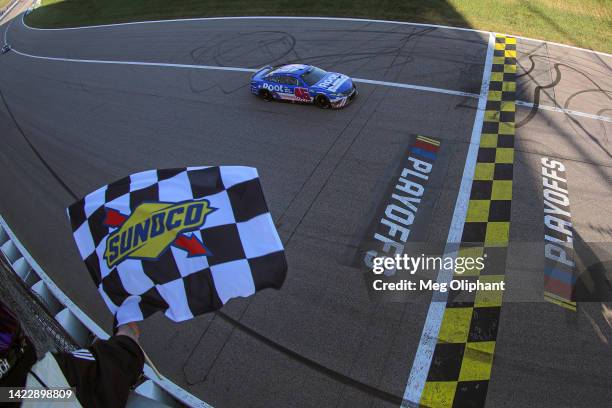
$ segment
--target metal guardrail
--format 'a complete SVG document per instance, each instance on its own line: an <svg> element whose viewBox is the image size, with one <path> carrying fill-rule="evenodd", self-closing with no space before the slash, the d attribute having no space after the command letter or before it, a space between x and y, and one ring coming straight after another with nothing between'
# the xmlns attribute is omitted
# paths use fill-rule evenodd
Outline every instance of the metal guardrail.
<svg viewBox="0 0 612 408"><path fill-rule="evenodd" d="M11 11L13 7L15 7L19 0L16 0L11 3L7 4L3 9L0 9L0 19L6 15L4 14L6 14Z"/></svg>
<svg viewBox="0 0 612 408"><path fill-rule="evenodd" d="M10 265L13 272L20 278L23 283L40 301L46 308L48 312L80 347L87 347L95 337L106 340L110 336L66 296L33 258L17 238L0 214L0 250ZM127 403L128 408L148 407L153 406L164 407L176 407L185 406L201 408L213 408L164 377L158 377L151 367L145 363L144 374L147 379L135 389Z"/></svg>

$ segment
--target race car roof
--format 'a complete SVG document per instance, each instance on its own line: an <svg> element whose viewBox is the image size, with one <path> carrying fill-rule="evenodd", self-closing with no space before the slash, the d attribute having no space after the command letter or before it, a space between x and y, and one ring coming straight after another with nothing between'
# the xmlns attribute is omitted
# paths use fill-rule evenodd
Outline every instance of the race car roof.
<svg viewBox="0 0 612 408"><path fill-rule="evenodd" d="M269 74L276 74L285 73L289 74L300 75L306 72L312 68L310 65L300 64L286 64L288 65L283 65L276 68Z"/></svg>

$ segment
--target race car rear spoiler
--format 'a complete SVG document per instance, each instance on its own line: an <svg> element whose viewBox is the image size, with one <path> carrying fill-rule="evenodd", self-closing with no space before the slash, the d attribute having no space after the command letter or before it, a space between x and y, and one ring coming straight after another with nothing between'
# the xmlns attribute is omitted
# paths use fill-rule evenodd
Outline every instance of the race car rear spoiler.
<svg viewBox="0 0 612 408"><path fill-rule="evenodd" d="M269 71L274 67L270 65L269 65L261 68L252 75L252 78L254 78L257 76Z"/></svg>

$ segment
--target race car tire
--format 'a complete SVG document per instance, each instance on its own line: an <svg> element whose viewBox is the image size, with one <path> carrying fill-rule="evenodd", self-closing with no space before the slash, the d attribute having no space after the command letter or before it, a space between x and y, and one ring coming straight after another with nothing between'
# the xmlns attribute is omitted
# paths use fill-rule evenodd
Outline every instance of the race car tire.
<svg viewBox="0 0 612 408"><path fill-rule="evenodd" d="M314 102L316 103L314 104L320 108L325 109L331 108L330 107L331 105L329 99L324 95L320 95L322 94L318 95L317 95Z"/></svg>
<svg viewBox="0 0 612 408"><path fill-rule="evenodd" d="M259 97L266 101L272 101L273 99L273 95L268 90L264 89L263 89L259 91Z"/></svg>

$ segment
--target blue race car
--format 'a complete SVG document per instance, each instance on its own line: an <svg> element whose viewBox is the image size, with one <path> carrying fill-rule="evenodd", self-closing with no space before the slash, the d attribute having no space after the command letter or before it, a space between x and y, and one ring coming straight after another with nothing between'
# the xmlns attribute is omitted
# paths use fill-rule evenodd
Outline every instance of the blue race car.
<svg viewBox="0 0 612 408"><path fill-rule="evenodd" d="M296 64L290 64L275 67L267 66L260 69L251 77L251 92L267 101L271 101L275 99L296 102L313 103L322 108L340 108L350 103L357 94L357 90L351 79L347 76L339 73L327 72L319 68L310 65Z"/></svg>

